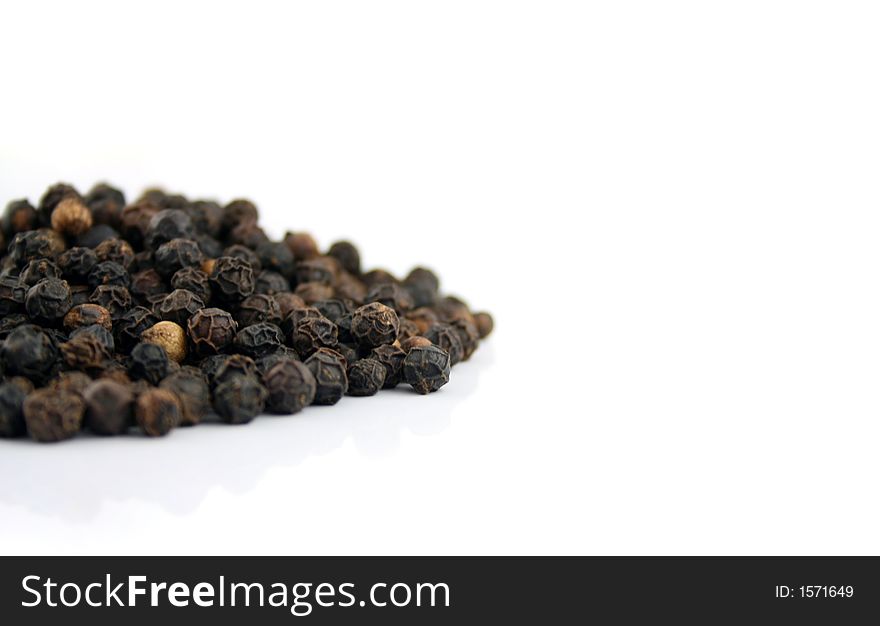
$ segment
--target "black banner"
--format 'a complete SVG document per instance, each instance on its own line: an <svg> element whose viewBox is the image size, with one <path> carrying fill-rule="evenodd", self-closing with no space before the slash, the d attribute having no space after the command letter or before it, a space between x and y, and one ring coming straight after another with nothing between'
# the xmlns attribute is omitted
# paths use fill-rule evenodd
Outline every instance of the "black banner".
<svg viewBox="0 0 880 626"><path fill-rule="evenodd" d="M455 620L510 619L520 623L568 623L575 619L608 618L616 620L675 618L676 623L712 623L721 618L746 620L750 623L852 623L857 620L876 619L880 605L880 559L864 557L432 557L109 557L4 557L0 569L0 614L6 624L42 623L147 624L201 623L192 620L210 620L215 623L308 624L368 623L399 624L450 624Z"/></svg>

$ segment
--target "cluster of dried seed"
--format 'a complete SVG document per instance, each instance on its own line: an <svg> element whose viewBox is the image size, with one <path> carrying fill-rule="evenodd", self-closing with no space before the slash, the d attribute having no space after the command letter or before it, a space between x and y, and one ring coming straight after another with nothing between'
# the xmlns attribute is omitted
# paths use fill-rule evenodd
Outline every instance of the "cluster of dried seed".
<svg viewBox="0 0 880 626"><path fill-rule="evenodd" d="M245 423L262 413L293 414L312 404L334 405L345 395L367 397L405 382L420 395L436 391L448 382L451 366L470 357L493 327L488 313L473 313L461 299L440 295L438 278L429 270L418 267L401 280L383 270L362 271L359 252L350 242L335 242L324 255L308 233L289 233L275 242L259 227L257 207L249 200L237 199L225 205L150 189L129 205L120 190L101 183L84 196L67 183L49 187L36 207L26 200L11 201L0 219L0 248L7 251L0 261L0 437L30 436L40 442L68 439L83 429L102 435L123 434L136 427L149 436L163 435L179 425L196 425L211 414L228 423Z"/></svg>

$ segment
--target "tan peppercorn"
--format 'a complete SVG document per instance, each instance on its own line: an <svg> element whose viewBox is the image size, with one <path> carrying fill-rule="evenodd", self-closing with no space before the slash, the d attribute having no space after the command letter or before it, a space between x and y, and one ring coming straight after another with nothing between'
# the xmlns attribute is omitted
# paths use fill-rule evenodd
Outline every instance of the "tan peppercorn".
<svg viewBox="0 0 880 626"><path fill-rule="evenodd" d="M143 331L141 337L142 341L158 345L164 349L169 358L178 363L184 360L186 356L186 336L182 327L175 323L170 321L162 321Z"/></svg>
<svg viewBox="0 0 880 626"><path fill-rule="evenodd" d="M201 264L200 268L205 274L210 275L214 268L216 261L215 259L209 259L204 260Z"/></svg>
<svg viewBox="0 0 880 626"><path fill-rule="evenodd" d="M88 207L78 198L70 196L64 199L56 206L51 215L51 222L52 228L58 232L74 236L79 235L91 228L93 222L91 213Z"/></svg>

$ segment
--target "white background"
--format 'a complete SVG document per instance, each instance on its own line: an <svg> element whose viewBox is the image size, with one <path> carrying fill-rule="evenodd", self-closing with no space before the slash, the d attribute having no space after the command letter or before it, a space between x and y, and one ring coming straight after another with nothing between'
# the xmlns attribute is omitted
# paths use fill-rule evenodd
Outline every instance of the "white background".
<svg viewBox="0 0 880 626"><path fill-rule="evenodd" d="M106 178L133 196L148 184L225 201L241 195L257 201L273 236L290 229L312 231L323 246L345 236L360 244L366 264L404 273L417 262L437 269L447 289L496 314L497 332L440 393L421 398L403 390L236 427L208 426L174 432L166 440L82 438L58 445L0 441L0 550L6 553L531 554L880 554L880 384L880 81L880 22L875 2L466 2L182 3L6 3L0 11L0 185L3 201L27 195L36 202L45 186L63 179L83 188Z"/></svg>

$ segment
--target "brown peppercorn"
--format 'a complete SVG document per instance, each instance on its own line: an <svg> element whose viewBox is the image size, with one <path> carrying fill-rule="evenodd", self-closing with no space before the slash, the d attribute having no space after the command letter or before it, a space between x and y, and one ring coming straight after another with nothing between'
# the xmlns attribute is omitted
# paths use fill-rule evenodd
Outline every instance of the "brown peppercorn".
<svg viewBox="0 0 880 626"><path fill-rule="evenodd" d="M433 345L431 341L422 336L412 336L400 342L400 346L403 351L408 353L412 349L416 347L425 347Z"/></svg>
<svg viewBox="0 0 880 626"><path fill-rule="evenodd" d="M179 400L175 394L165 389L151 388L142 392L136 400L134 412L136 422L147 436L162 436L181 424L181 409Z"/></svg>
<svg viewBox="0 0 880 626"><path fill-rule="evenodd" d="M317 244L311 235L303 232L304 233L288 233L285 235L284 242L293 254L296 260L302 260L312 258L318 255L319 252Z"/></svg>
<svg viewBox="0 0 880 626"><path fill-rule="evenodd" d="M142 341L155 344L164 348L169 358L178 363L182 362L186 357L187 352L186 345L186 335L182 327L174 322L168 321L161 321L143 331L141 337Z"/></svg>
<svg viewBox="0 0 880 626"><path fill-rule="evenodd" d="M52 228L59 232L67 235L76 236L81 234L91 228L93 222L91 212L79 197L70 195L61 200L52 212L51 217L51 222Z"/></svg>
<svg viewBox="0 0 880 626"><path fill-rule="evenodd" d="M102 326L109 331L112 330L112 321L110 313L106 308L96 304L87 303L75 306L66 314L63 320L64 327L69 331L82 327L97 324Z"/></svg>
<svg viewBox="0 0 880 626"><path fill-rule="evenodd" d="M210 258L203 260L200 266L202 272L210 276L213 270L216 263L216 259Z"/></svg>
<svg viewBox="0 0 880 626"><path fill-rule="evenodd" d="M491 315L486 312L479 312L474 314L474 320L481 340L489 336L494 328L494 321Z"/></svg>
<svg viewBox="0 0 880 626"><path fill-rule="evenodd" d="M23 404L23 412L28 432L33 439L42 442L53 442L71 438L81 429L85 410L85 403L79 395L71 391L47 388L39 389L28 395Z"/></svg>

